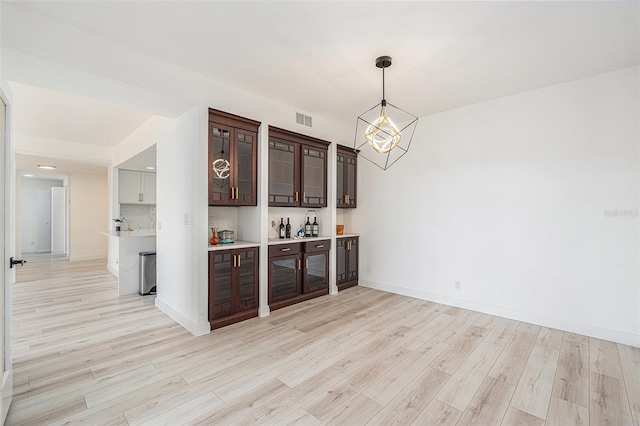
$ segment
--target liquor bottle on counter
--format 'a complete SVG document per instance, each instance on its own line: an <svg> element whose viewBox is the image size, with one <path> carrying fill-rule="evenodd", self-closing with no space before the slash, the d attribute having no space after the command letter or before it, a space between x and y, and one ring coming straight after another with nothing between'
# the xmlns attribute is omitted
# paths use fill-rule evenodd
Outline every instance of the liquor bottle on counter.
<svg viewBox="0 0 640 426"><path fill-rule="evenodd" d="M307 221L305 224L305 237L311 237L312 235L312 226L309 220L309 217L307 217Z"/></svg>
<svg viewBox="0 0 640 426"><path fill-rule="evenodd" d="M279 226L279 237L280 239L284 239L285 237L285 224L284 226L283 218L281 218L281 222Z"/></svg>
<svg viewBox="0 0 640 426"><path fill-rule="evenodd" d="M287 223L285 229L285 238L289 239L290 237L291 239L291 231L290 218L287 218Z"/></svg>
<svg viewBox="0 0 640 426"><path fill-rule="evenodd" d="M317 221L317 217L314 218L314 222L312 225L312 236L314 237L318 237L319 233L319 225Z"/></svg>

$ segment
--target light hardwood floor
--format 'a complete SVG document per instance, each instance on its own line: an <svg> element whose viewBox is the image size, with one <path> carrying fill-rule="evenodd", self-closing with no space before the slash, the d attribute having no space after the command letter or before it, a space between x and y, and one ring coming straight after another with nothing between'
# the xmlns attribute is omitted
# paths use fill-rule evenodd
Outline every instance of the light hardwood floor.
<svg viewBox="0 0 640 426"><path fill-rule="evenodd" d="M155 308L153 296L118 297L116 279L106 272L104 262L35 262L20 270L13 291L14 400L6 424L206 424L221 425L266 424L407 425L411 424L552 425L638 425L640 414L640 349L360 287L348 289L336 296L326 296L273 312L269 317L250 320L195 338Z"/></svg>

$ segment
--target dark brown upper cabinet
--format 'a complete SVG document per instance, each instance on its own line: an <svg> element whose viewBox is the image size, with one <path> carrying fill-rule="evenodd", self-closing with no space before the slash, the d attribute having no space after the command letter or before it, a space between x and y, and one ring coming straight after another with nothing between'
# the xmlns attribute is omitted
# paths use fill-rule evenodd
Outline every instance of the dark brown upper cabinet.
<svg viewBox="0 0 640 426"><path fill-rule="evenodd" d="M327 207L327 155L329 142L269 126L269 206L290 207Z"/></svg>
<svg viewBox="0 0 640 426"><path fill-rule="evenodd" d="M357 152L350 148L338 145L337 150L337 178L336 199L338 208L356 208L357 192Z"/></svg>
<svg viewBox="0 0 640 426"><path fill-rule="evenodd" d="M257 206L257 143L259 122L209 108L209 150L208 155L209 197L209 206Z"/></svg>

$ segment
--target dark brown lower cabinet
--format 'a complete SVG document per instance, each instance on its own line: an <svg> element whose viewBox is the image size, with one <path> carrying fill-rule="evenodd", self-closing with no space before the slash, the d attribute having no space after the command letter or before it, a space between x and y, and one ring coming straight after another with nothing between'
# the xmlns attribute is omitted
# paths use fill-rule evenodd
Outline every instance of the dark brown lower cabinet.
<svg viewBox="0 0 640 426"><path fill-rule="evenodd" d="M330 240L271 245L269 248L269 304L270 310L274 310L329 293L328 261L329 261Z"/></svg>
<svg viewBox="0 0 640 426"><path fill-rule="evenodd" d="M359 237L355 237L351 237L337 238L337 247L336 251L337 261L336 265L337 279L336 283L339 291L354 286L358 285L358 253Z"/></svg>
<svg viewBox="0 0 640 426"><path fill-rule="evenodd" d="M259 278L258 247L240 249L209 251L209 320L212 330L258 316L258 286Z"/></svg>

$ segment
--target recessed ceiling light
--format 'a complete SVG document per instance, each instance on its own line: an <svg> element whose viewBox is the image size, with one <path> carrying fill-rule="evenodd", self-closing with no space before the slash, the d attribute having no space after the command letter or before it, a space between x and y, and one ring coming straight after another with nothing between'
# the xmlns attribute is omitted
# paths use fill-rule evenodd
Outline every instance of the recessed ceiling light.
<svg viewBox="0 0 640 426"><path fill-rule="evenodd" d="M34 177L34 175L32 174L25 174L22 176L27 177Z"/></svg>
<svg viewBox="0 0 640 426"><path fill-rule="evenodd" d="M155 167L151 166L147 166L146 169L149 170L155 170Z"/></svg>
<svg viewBox="0 0 640 426"><path fill-rule="evenodd" d="M55 165L43 165L41 164L37 166L42 169L52 170L57 168L56 167Z"/></svg>

